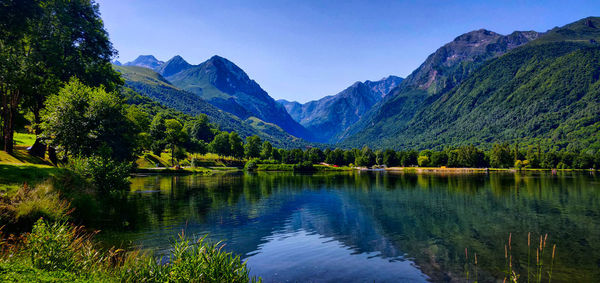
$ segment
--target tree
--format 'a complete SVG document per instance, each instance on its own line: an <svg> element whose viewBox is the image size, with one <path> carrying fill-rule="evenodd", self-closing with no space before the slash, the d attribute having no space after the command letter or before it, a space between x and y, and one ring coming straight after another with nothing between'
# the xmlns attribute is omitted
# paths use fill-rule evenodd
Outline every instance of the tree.
<svg viewBox="0 0 600 283"><path fill-rule="evenodd" d="M0 16L3 20L0 35L0 65L0 69L6 71L10 76L0 75L0 96L2 96L3 132L4 151L12 152L14 124L19 105L27 107L33 115L33 122L36 134L40 135L41 128L37 127L42 121L40 114L48 96L58 93L59 89L74 76L88 85L97 87L103 85L108 92L112 91L122 84L118 73L111 68L110 60L116 53L111 44L100 17L98 5L91 0L73 1L51 0L42 1L22 0L16 1L6 0L0 6ZM33 148L39 148L42 142L38 138Z"/></svg>
<svg viewBox="0 0 600 283"><path fill-rule="evenodd" d="M502 145L496 144L493 145L490 155L490 163L491 167L498 168L509 168L513 165L515 161L509 145L508 143L503 143Z"/></svg>
<svg viewBox="0 0 600 283"><path fill-rule="evenodd" d="M344 165L344 157L343 152L341 149L337 148L332 151L329 151L329 154L326 156L325 161L325 162L329 164L340 165Z"/></svg>
<svg viewBox="0 0 600 283"><path fill-rule="evenodd" d="M375 153L376 159L376 163L377 165L381 165L385 164L383 162L383 152L382 150L378 150Z"/></svg>
<svg viewBox="0 0 600 283"><path fill-rule="evenodd" d="M232 131L229 135L229 140L231 156L235 157L236 158L242 158L244 155L244 147L242 139L239 136L235 131Z"/></svg>
<svg viewBox="0 0 600 283"><path fill-rule="evenodd" d="M155 155L159 155L164 149L166 145L166 129L165 122L167 118L166 114L160 111L153 119L149 127L150 135L152 141L151 145L151 149Z"/></svg>
<svg viewBox="0 0 600 283"><path fill-rule="evenodd" d="M418 158L418 166L421 167L426 167L430 165L430 160L428 156L426 155L420 155Z"/></svg>
<svg viewBox="0 0 600 283"><path fill-rule="evenodd" d="M58 94L50 96L47 101L45 110L41 113L44 121L42 127L53 145L59 146L65 157L72 155L90 156L98 154L103 150L110 149L108 155L117 160L127 160L135 156L137 130L134 123L127 119L126 111L117 92L106 92L103 87L93 88L85 85L74 78L70 83L60 90Z"/></svg>
<svg viewBox="0 0 600 283"><path fill-rule="evenodd" d="M270 142L268 141L264 141L261 148L261 158L265 160L267 159L271 159L273 156L273 148Z"/></svg>
<svg viewBox="0 0 600 283"><path fill-rule="evenodd" d="M399 159L398 161L397 155L395 151L391 149L386 149L383 153L383 164L385 164L390 167L397 166L399 163Z"/></svg>
<svg viewBox="0 0 600 283"><path fill-rule="evenodd" d="M322 150L318 148L312 148L307 151L308 158L307 158L311 163L316 164L323 162L325 160L325 156Z"/></svg>
<svg viewBox="0 0 600 283"><path fill-rule="evenodd" d="M222 132L215 136L213 140L209 145L210 150L220 156L227 156L231 155L231 146L229 142L229 133L225 132Z"/></svg>
<svg viewBox="0 0 600 283"><path fill-rule="evenodd" d="M261 140L258 136L254 135L246 138L246 143L244 146L244 153L245 157L249 159L252 158L256 158L260 157L261 151Z"/></svg>
<svg viewBox="0 0 600 283"><path fill-rule="evenodd" d="M376 161L376 157L372 150L367 146L365 146L360 152L360 153L357 157L355 163L359 166L364 166L369 167L374 165Z"/></svg>
<svg viewBox="0 0 600 283"><path fill-rule="evenodd" d="M430 157L430 166L438 166L436 167L446 166L448 162L448 156L446 152L445 151L441 151L439 152L433 152Z"/></svg>
<svg viewBox="0 0 600 283"><path fill-rule="evenodd" d="M276 148L273 148L271 152L272 159L277 161L281 163L283 163L282 155L280 150Z"/></svg>
<svg viewBox="0 0 600 283"><path fill-rule="evenodd" d="M201 114L193 119L188 120L185 124L186 131L187 131L191 139L195 139L200 141L209 142L213 140L215 135L213 131L212 127L208 120L208 116L205 114Z"/></svg>
<svg viewBox="0 0 600 283"><path fill-rule="evenodd" d="M170 146L171 150L171 163L174 167L174 159L180 160L178 159L182 157L181 150L180 154L176 154L176 148L180 147L182 143L186 141L188 137L186 132L183 130L183 126L178 120L174 119L169 119L165 121L165 127L166 129L165 134L165 138L166 144Z"/></svg>

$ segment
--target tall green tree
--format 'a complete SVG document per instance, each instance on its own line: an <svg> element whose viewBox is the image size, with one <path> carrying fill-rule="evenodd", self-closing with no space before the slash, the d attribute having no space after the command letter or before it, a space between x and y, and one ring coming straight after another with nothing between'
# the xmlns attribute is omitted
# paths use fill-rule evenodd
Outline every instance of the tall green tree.
<svg viewBox="0 0 600 283"><path fill-rule="evenodd" d="M208 143L213 140L215 135L213 129L212 125L210 123L206 114L201 114L192 119L189 120L185 123L185 127L190 137L190 138L203 141Z"/></svg>
<svg viewBox="0 0 600 283"><path fill-rule="evenodd" d="M246 138L246 143L244 146L244 154L246 158L256 158L260 157L261 151L261 145L262 141L261 140L258 136L254 135Z"/></svg>
<svg viewBox="0 0 600 283"><path fill-rule="evenodd" d="M43 1L21 0L6 0L0 6L0 18L10 20L5 22L7 27L6 32L0 33L0 48L1 52L0 69L7 70L12 74L12 79L0 75L0 95L8 99L2 99L3 127L4 150L12 152L14 124L19 105L26 107L33 113L34 127L39 136L41 128L37 127L42 121L40 114L45 104L46 98L55 93L74 76L89 86L104 86L108 92L115 90L122 82L117 72L112 69L110 61L116 53L110 42L101 20L98 5L92 0L47 0ZM41 144L37 139L34 149Z"/></svg>
<svg viewBox="0 0 600 283"><path fill-rule="evenodd" d="M215 136L215 137L211 143L209 145L210 150L220 156L230 156L231 154L231 146L229 140L229 133L225 132L222 132Z"/></svg>
<svg viewBox="0 0 600 283"><path fill-rule="evenodd" d="M185 143L188 138L187 134L184 130L183 125L178 120L174 119L169 119L165 121L165 129L166 127L165 135L165 139L166 143L171 149L171 164L175 166L174 159L179 159L182 155L185 156L180 148L183 143ZM175 151L180 150L177 152Z"/></svg>
<svg viewBox="0 0 600 283"><path fill-rule="evenodd" d="M361 166L367 166L367 167L375 165L376 161L376 157L374 152L367 146L365 146L360 152L360 153L356 158L356 165Z"/></svg>
<svg viewBox="0 0 600 283"><path fill-rule="evenodd" d="M134 122L128 119L126 109L119 95L115 92L107 92L103 87L95 88L87 86L78 80L74 79L56 94L49 97L46 104L46 108L42 113L44 134L51 140L51 144L56 146L67 156L71 155L78 156L92 156L109 149L110 157L117 160L128 160L135 156L136 140L137 131Z"/></svg>
<svg viewBox="0 0 600 283"><path fill-rule="evenodd" d="M491 167L498 168L507 168L512 167L515 162L512 152L508 143L504 143L502 144L494 144L490 153L490 163Z"/></svg>
<svg viewBox="0 0 600 283"><path fill-rule="evenodd" d="M234 131L232 131L229 135L229 141L231 156L238 158L242 158L244 155L244 147L243 142L239 135Z"/></svg>
<svg viewBox="0 0 600 283"><path fill-rule="evenodd" d="M270 159L273 157L273 148L272 144L268 141L264 141L261 148L261 158L265 160Z"/></svg>

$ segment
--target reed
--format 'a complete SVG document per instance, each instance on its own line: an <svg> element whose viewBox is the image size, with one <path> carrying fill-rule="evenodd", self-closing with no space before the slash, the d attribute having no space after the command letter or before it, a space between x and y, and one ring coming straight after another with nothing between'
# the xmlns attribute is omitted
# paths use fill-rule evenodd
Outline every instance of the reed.
<svg viewBox="0 0 600 283"><path fill-rule="evenodd" d="M548 234L540 235L539 240L539 244L535 244L535 268L534 272L531 271L531 264L532 248L531 233L528 233L527 240L527 253L526 272L527 282L532 282L531 277L533 276L535 282L541 283L545 279L543 275L547 274L549 283L551 281L555 256L556 250L556 245L553 245L553 248L551 258L551 263L549 268L544 264L546 245L547 247ZM519 267L513 262L512 241L512 233L509 233L508 241L505 245L505 263L506 265L504 281L508 280L510 282L519 282L520 275L518 273Z"/></svg>

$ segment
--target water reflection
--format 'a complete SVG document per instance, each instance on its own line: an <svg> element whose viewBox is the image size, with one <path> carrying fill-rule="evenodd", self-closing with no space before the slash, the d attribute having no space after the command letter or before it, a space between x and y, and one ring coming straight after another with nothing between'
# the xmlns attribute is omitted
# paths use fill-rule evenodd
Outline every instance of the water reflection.
<svg viewBox="0 0 600 283"><path fill-rule="evenodd" d="M212 239L226 239L227 248L246 257L253 273L262 276L268 281L392 281L446 281L462 279L465 275L464 248L479 255L479 282L503 278L504 263L504 246L509 232L513 234L513 247L517 266L525 267L527 233L550 233L549 240L558 246L558 256L554 267L553 280L560 281L570 278L582 281L600 281L600 186L596 176L587 174L554 176L539 174L421 175L377 173L353 173L304 175L284 173L260 173L217 176L150 176L133 178L131 195L103 203L97 224L105 228L101 236L107 242L121 245L134 244L166 254L169 242L180 231L196 235L209 234Z"/></svg>

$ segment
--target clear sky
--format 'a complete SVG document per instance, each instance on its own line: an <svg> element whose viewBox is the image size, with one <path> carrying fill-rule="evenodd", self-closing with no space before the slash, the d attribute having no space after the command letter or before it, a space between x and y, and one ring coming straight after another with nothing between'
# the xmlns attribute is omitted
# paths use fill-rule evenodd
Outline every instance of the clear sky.
<svg viewBox="0 0 600 283"><path fill-rule="evenodd" d="M470 1L355 1L299 0L295 1L219 0L97 0L112 42L119 53L119 62L131 61L141 54L151 54L165 61L178 54L192 64L199 64L215 54L227 58L242 68L273 97L304 102L337 93L356 81L377 80L389 75L407 76L438 48L464 32L484 28L506 35L515 30L529 30L544 31L589 16L600 16L600 1L488 1L484 0Z"/></svg>

